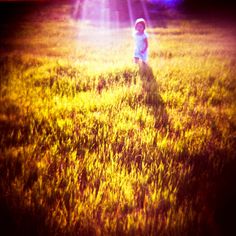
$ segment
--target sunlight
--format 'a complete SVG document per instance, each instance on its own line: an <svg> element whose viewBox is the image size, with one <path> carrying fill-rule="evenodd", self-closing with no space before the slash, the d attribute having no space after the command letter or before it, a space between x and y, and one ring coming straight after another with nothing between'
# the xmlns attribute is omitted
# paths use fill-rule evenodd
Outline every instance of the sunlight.
<svg viewBox="0 0 236 236"><path fill-rule="evenodd" d="M159 3L166 5L173 5L171 6L177 5L183 1L184 0L148 0L146 1L152 4L161 4Z"/></svg>
<svg viewBox="0 0 236 236"><path fill-rule="evenodd" d="M110 17L109 0L103 0L99 1L95 0L77 0L75 4L73 16L80 19L77 23L78 29L78 39L83 40L89 44L98 47L105 45L110 44Z"/></svg>
<svg viewBox="0 0 236 236"><path fill-rule="evenodd" d="M234 23L214 22L212 17L204 19L179 12L166 8L144 3L143 7L137 0L75 0L74 13L68 4L45 6L34 11L38 5L22 6L8 5L3 15L4 22L0 20L0 154L0 222L7 222L0 227L0 235L28 235L154 235L190 235L197 231L199 235L230 235L231 225L222 226L234 214L236 167L235 162L236 148L236 98L235 63L236 47ZM134 43L131 34L135 18L143 17L149 23L147 31L151 38L148 65L137 66L133 62ZM19 9L35 12L18 20ZM227 209L223 209L227 201Z"/></svg>
<svg viewBox="0 0 236 236"><path fill-rule="evenodd" d="M110 45L112 40L112 33L116 31L119 27L119 12L116 10L111 8L111 4L109 0L100 0L102 1L94 0L77 0L74 7L73 17L80 20L76 23L78 23L78 35L79 39L83 39L88 43L98 47L106 45Z"/></svg>
<svg viewBox="0 0 236 236"><path fill-rule="evenodd" d="M141 2L142 6L145 18L146 21L149 27L151 27L151 22L148 12L146 5L142 0Z"/></svg>
<svg viewBox="0 0 236 236"><path fill-rule="evenodd" d="M134 23L134 19L133 12L131 4L131 0L126 1L128 2L128 7L130 22L131 27Z"/></svg>
<svg viewBox="0 0 236 236"><path fill-rule="evenodd" d="M110 28L111 18L110 1L108 0L100 0L102 1L94 0L77 0L75 4L74 9L73 15L75 18L79 18L81 21L86 22L97 27L106 28ZM114 14L117 15L117 14L118 13Z"/></svg>

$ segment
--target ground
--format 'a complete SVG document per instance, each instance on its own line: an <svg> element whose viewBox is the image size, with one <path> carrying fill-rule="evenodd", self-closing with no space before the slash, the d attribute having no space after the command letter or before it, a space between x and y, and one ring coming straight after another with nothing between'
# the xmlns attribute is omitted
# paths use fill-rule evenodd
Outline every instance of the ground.
<svg viewBox="0 0 236 236"><path fill-rule="evenodd" d="M236 195L234 185L236 165L235 158L236 126L235 29L232 21L194 18L172 11L167 12L158 22L152 21L147 30L149 34L149 66L140 68L132 62L133 49L132 30L129 24L113 25L111 29L104 29L97 25L71 18L71 7L67 5L56 5L43 7L29 15L20 15L19 20L8 18L5 22L1 21L0 64L1 85L0 92L0 201L2 233L8 235L109 235L113 234L152 235L226 235L233 230Z"/></svg>

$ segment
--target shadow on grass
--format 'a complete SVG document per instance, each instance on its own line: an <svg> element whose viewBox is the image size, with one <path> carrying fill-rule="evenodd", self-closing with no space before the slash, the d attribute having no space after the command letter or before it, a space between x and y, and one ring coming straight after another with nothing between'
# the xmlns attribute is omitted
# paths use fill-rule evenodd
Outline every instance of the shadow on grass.
<svg viewBox="0 0 236 236"><path fill-rule="evenodd" d="M19 107L7 99L0 100L0 236L14 236L49 235L53 235L61 229L55 222L51 225L45 221L48 217L48 211L37 203L37 199L32 209L24 203L25 199L19 192L20 192L15 185L15 180L23 181L25 177L24 162L26 161L24 156L20 155L16 156L10 153L10 149L13 153L16 148L27 146L29 144L30 124L25 121L24 123L20 122L21 116ZM38 177L37 173L33 167L33 171L31 170L24 187L23 191L27 191L31 188Z"/></svg>
<svg viewBox="0 0 236 236"><path fill-rule="evenodd" d="M185 222L183 228L178 228L168 229L171 235L199 235L214 235L218 236L225 235L236 235L236 222L235 218L236 206L236 190L235 186L236 174L236 138L230 138L230 146L218 147L217 140L213 139L211 143L206 144L205 148L199 154L195 155L191 154L186 150L178 161L183 162L183 166L191 170L187 176L180 182L177 194L177 204L176 209L183 207L185 214ZM145 104L151 109L155 119L155 127L158 129L164 129L169 123L167 114L164 103L158 91L158 85L154 77L153 72L150 66L141 64L139 70L140 75L142 82L144 98ZM230 130L234 133L234 127Z"/></svg>
<svg viewBox="0 0 236 236"><path fill-rule="evenodd" d="M155 118L155 128L157 129L161 129L165 128L168 124L168 117L163 100L159 93L159 90L157 82L154 76L152 68L148 65L143 63L139 65L139 71L140 77L142 81L142 92L144 96L144 100L146 105L152 110L153 115Z"/></svg>
<svg viewBox="0 0 236 236"><path fill-rule="evenodd" d="M1 132L0 141L0 235L4 236L19 235L49 235L49 230L44 224L44 219L46 216L46 211L38 206L34 210L25 208L22 203L23 199L15 192L17 192L11 184L18 178L22 176L23 172L22 158L19 157L15 158L11 157L7 152L10 148L16 148L28 144L29 128L28 124L21 124L18 122L20 115L20 108L6 99L0 102L0 117L7 117L4 119L0 119L0 134ZM19 131L21 135L19 138Z"/></svg>
<svg viewBox="0 0 236 236"><path fill-rule="evenodd" d="M191 172L183 179L177 194L177 205L181 206L187 202L186 210L192 208L195 213L200 217L192 223L190 219L189 224L186 224L185 232L189 235L214 235L218 236L225 235L236 235L235 219L236 205L236 190L235 186L236 172L236 155L235 151L230 151L225 148L224 150L218 150L215 146L215 150L210 153L201 154L197 156L190 156L191 161L187 165L191 168ZM188 216L186 216L186 221L188 220ZM189 214L189 219L191 218Z"/></svg>
<svg viewBox="0 0 236 236"><path fill-rule="evenodd" d="M47 236L48 235L55 235L54 229L58 230L59 226L53 226L56 228L53 228L45 223L45 221L47 214L46 210L39 206L36 206L35 210L25 208L17 201L21 201L20 197L15 195L10 197L11 199L2 192L2 189L0 189L0 226L1 224L0 233L3 236L30 236L34 235L36 236L43 235Z"/></svg>

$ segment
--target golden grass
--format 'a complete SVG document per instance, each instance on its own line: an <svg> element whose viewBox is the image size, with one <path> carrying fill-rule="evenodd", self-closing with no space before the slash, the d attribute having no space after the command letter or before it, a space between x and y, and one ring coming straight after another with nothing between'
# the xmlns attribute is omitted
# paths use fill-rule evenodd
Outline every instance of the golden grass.
<svg viewBox="0 0 236 236"><path fill-rule="evenodd" d="M193 232L200 234L208 232L213 233L220 227L215 222L215 205L208 205L212 198L214 203L218 200L208 195L209 191L215 192L217 188L214 182L216 176L220 176L225 165L231 162L235 155L236 115L235 41L232 29L209 25L199 21L177 20L169 24L167 28L156 28L148 30L150 37L150 67L144 72L139 70L132 62L133 45L130 28L123 28L118 31L100 33L96 28L71 21L64 13L61 18L55 9L53 14L48 12L23 24L16 37L3 42L6 46L2 52L0 73L1 79L0 102L0 178L1 200L7 202L11 213L16 220L18 228L27 227L22 216L29 215L30 223L37 225L35 231L40 234L65 235L113 235L118 234L145 235L188 235Z"/></svg>

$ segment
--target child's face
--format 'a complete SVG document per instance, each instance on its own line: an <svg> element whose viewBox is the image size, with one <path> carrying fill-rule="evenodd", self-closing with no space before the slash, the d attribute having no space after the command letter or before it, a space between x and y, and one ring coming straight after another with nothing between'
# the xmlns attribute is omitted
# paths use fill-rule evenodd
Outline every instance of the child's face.
<svg viewBox="0 0 236 236"><path fill-rule="evenodd" d="M144 29L144 25L142 23L138 23L135 28L139 33L143 33L145 28Z"/></svg>

